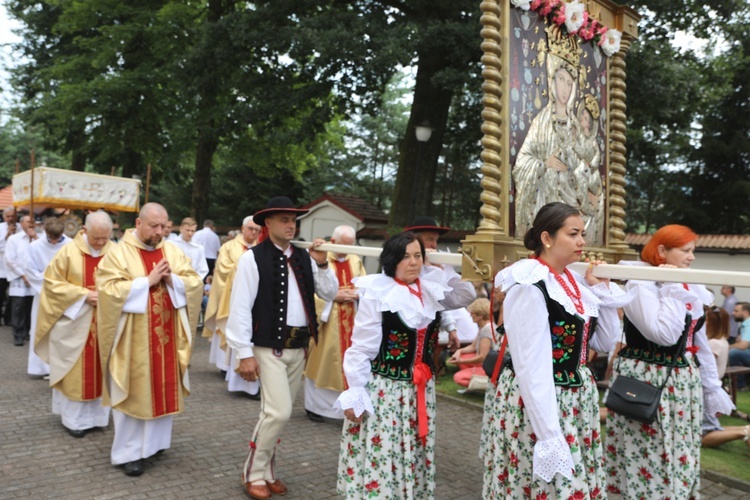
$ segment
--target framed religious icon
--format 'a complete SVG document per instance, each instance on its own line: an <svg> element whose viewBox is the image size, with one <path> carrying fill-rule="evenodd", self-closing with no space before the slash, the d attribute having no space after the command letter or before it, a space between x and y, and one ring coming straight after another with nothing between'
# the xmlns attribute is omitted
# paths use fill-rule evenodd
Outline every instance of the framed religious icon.
<svg viewBox="0 0 750 500"><path fill-rule="evenodd" d="M586 20L586 25L557 23L557 17L519 8L510 9L509 53L510 57L509 146L512 186L511 191L512 209L511 214L515 238L522 238L531 225L535 215L542 206L553 201L560 201L579 208L584 218L587 246L600 247L605 245L607 225L607 196L608 134L607 119L609 112L608 79L609 75L608 56L599 42L607 42L608 28L582 14L584 5L579 3L581 9L576 14L581 21ZM610 42L619 48L619 34ZM576 4L567 4L570 17Z"/></svg>
<svg viewBox="0 0 750 500"><path fill-rule="evenodd" d="M631 251L624 242L625 144L625 53L637 35L638 13L611 0L486 0L482 2L483 97L482 218L475 234L467 237L462 248L468 264L483 278L498 267L498 259L509 263L528 254L521 242L540 208L550 202L564 202L579 209L584 220L587 251L596 258L619 259Z"/></svg>

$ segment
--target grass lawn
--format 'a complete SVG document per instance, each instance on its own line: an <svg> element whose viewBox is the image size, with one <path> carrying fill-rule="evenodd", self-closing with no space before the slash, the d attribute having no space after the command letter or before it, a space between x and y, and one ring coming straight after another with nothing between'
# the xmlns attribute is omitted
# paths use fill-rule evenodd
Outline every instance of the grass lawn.
<svg viewBox="0 0 750 500"><path fill-rule="evenodd" d="M717 448L703 448L701 452L701 468L719 473L745 481L750 482L750 453L744 442L736 439ZM463 394L456 392L460 389L465 389L453 382L453 375L456 371L456 367L449 365L447 370L436 381L436 392L483 406L484 396L484 391L478 392L467 392ZM739 392L737 398L737 408L742 412L750 415L750 392ZM723 426L738 426L749 425L750 422L731 417L721 417L720 420Z"/></svg>

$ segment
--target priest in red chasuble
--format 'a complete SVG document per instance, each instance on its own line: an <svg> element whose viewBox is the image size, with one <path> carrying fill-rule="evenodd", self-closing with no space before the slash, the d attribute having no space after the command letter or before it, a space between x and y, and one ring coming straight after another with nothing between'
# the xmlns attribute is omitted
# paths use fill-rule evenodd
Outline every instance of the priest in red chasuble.
<svg viewBox="0 0 750 500"><path fill-rule="evenodd" d="M114 464L123 464L126 475L136 476L143 473L144 459L170 447L173 415L181 413L184 407L183 397L189 393L188 367L203 291L202 281L183 252L173 245L164 244L168 214L164 207L155 203L147 203L141 210L134 230L127 231L120 243L110 250L100 264L96 281L99 293L98 324L104 374L104 399L111 404L115 431L110 461Z"/></svg>
<svg viewBox="0 0 750 500"><path fill-rule="evenodd" d="M348 388L343 371L343 354L350 345L358 296L351 282L352 278L367 275L361 259L356 255L328 253L328 258L330 268L336 275L339 285L336 297L333 301L325 301L316 296L316 306L319 322L319 336L317 344L311 341L305 372L305 408L309 419L321 423L324 417L344 419L343 410L332 408L341 393ZM356 233L352 226L342 225L335 228L331 237L331 243L345 245L355 245Z"/></svg>
<svg viewBox="0 0 750 500"><path fill-rule="evenodd" d="M83 437L88 430L97 427L106 427L109 422L110 408L102 405L102 374L97 330L96 313L98 295L95 285L95 273L100 261L113 245L109 240L113 226L110 216L104 212L92 212L87 216L84 229L77 234L72 243L64 245L55 255L46 268L40 293L35 343L35 352L50 365L50 385L52 389L52 408L54 413L61 415L62 422L68 433L75 437Z"/></svg>

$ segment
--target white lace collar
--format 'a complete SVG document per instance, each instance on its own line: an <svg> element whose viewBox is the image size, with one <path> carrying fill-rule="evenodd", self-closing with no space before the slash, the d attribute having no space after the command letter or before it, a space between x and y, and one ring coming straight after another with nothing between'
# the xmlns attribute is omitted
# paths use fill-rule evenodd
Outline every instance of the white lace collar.
<svg viewBox="0 0 750 500"><path fill-rule="evenodd" d="M576 309L573 302L548 268L537 260L532 258L519 261L499 272L495 279L495 286L505 292L512 286L516 284L534 284L540 281L544 282L550 298L561 305L571 315L582 315ZM581 294L581 299L584 309L583 315L591 317L598 317L599 306L602 301L591 291L581 275L574 271L568 270L576 281Z"/></svg>
<svg viewBox="0 0 750 500"><path fill-rule="evenodd" d="M417 325L422 324L424 319L434 320L437 312L445 309L440 302L452 288L447 283L447 275L439 269L431 266L424 266L420 278L420 283L422 295L422 307L417 307L417 302L413 300L411 292L406 287L395 282L393 278L381 273L354 278L352 282L356 287L360 297L376 299L378 303L378 311L383 312L387 311L398 313L408 325Z"/></svg>

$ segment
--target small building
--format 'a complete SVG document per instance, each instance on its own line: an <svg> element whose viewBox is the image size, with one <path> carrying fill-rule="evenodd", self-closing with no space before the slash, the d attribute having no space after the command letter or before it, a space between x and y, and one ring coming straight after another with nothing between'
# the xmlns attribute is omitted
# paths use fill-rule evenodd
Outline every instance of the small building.
<svg viewBox="0 0 750 500"><path fill-rule="evenodd" d="M353 227L357 233L357 244L364 246L374 246L381 247L385 237L388 220L388 215L370 203L356 196L333 194L326 193L319 198L307 204L303 208L310 211L298 219L300 224L298 238L307 241L311 241L317 237L329 238L336 227L343 224ZM379 268L379 259L371 257L363 257L364 263L368 273L376 273ZM374 239L368 236L373 231L382 237Z"/></svg>

